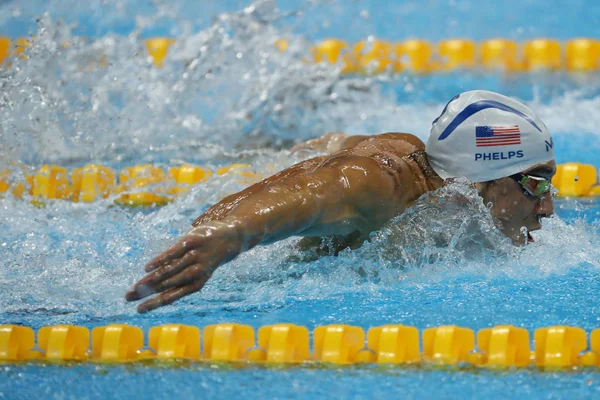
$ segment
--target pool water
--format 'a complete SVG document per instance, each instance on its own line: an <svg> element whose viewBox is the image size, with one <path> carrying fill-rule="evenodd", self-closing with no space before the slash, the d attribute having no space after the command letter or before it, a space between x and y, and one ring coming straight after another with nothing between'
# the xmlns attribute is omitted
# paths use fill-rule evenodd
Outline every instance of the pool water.
<svg viewBox="0 0 600 400"><path fill-rule="evenodd" d="M476 40L499 36L521 41L544 36L565 40L577 36L593 36L600 20L600 6L592 1L506 1L500 6L471 1L438 2L330 1L205 1L47 3L35 0L30 7L16 0L0 3L0 32L12 37L32 33L36 38L26 60L17 60L0 71L0 169L20 162L33 167L49 162L72 169L92 161L118 169L146 162L165 167L187 162L216 167L243 161L262 174L273 173L311 154L289 154L290 144L336 129L354 134L404 130L426 140L431 122L457 92L478 88L518 96L537 110L554 136L557 162L577 161L600 166L600 83L597 74L571 75L560 73L507 76L477 72L424 76L399 75L341 76L335 67L303 63L311 44L330 36L353 42L372 35L393 41L416 37L434 41L458 35ZM442 190L469 199L469 207L441 208L425 196L407 213L390 222L360 249L318 258L296 247L297 237L252 250L218 270L203 291L153 313L138 315L122 296L142 274L143 264L175 240L201 212L224 196L245 187L235 176L217 176L166 207L140 210L115 207L110 199L89 204L52 201L40 208L10 196L0 200L0 322L36 327L66 323L92 327L121 322L148 328L169 322L201 326L225 321L260 326L287 321L309 328L339 322L367 328L393 322L424 328L450 324L479 329L507 323L533 330L550 325L575 325L588 331L600 327L597 290L600 280L600 200L557 199L555 218L547 220L531 245L514 249L491 224L487 210L475 194L460 183ZM593 397L600 387L597 370L544 373L532 370L498 372L367 366L336 368L278 368L195 365L169 366L99 366L90 364L64 366L0 365L0 398L126 398L141 394L154 397L227 397L239 393L262 398L330 397L357 398L400 395L408 398L472 396ZM177 37L163 68L158 70L146 56L143 38L158 34ZM271 43L282 36L290 41L290 51L281 54Z"/></svg>

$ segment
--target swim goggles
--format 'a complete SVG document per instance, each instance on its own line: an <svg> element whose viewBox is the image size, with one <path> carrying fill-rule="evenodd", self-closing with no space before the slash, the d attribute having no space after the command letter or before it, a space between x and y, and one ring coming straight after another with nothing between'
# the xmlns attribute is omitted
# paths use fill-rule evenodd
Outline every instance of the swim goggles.
<svg viewBox="0 0 600 400"><path fill-rule="evenodd" d="M540 198L544 193L548 193L552 187L551 183L548 179L541 177L517 173L518 174L511 175L510 178L516 181L520 185L523 190L524 195L529 198Z"/></svg>

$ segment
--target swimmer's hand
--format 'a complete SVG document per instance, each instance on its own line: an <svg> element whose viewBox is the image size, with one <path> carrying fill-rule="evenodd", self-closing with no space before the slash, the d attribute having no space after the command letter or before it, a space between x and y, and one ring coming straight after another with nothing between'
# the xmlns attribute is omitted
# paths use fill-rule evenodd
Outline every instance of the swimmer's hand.
<svg viewBox="0 0 600 400"><path fill-rule="evenodd" d="M148 274L141 279L125 295L126 301L135 301L156 295L140 304L137 309L141 314L171 303L201 289L218 266L236 257L242 250L244 243L239 228L236 223L214 222L198 226L180 238L178 242L146 264L145 270Z"/></svg>

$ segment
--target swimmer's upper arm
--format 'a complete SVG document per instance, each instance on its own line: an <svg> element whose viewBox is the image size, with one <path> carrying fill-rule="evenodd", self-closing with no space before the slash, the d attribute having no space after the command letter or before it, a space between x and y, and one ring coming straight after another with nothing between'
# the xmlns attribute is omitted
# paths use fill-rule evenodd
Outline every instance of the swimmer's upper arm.
<svg viewBox="0 0 600 400"><path fill-rule="evenodd" d="M307 172L313 169L325 159L325 155L300 162L252 185L239 192L229 195L208 209L193 222L191 226L195 226L215 220L221 219L227 216L230 211L247 198L253 194L261 191L265 188L276 183Z"/></svg>
<svg viewBox="0 0 600 400"><path fill-rule="evenodd" d="M357 231L370 230L390 218L391 205L399 201L395 179L374 160L368 157L341 156L331 158L312 172L294 176L273 184L249 196L230 212L227 218L244 221L244 225L248 227L247 236L250 243L268 243L296 235L308 236L315 235L345 234Z"/></svg>
<svg viewBox="0 0 600 400"><path fill-rule="evenodd" d="M312 171L316 169L327 160L338 159L340 157L330 158L333 156L322 156L303 161L241 191L228 196L208 209L193 222L191 226L197 226L204 223L225 218L234 209L252 195L259 192L276 183ZM346 151L347 154L341 157L351 157L352 148L368 139L378 142L402 141L404 143L411 145L411 151L420 150L424 150L425 146L422 141L412 134L389 132L372 136L348 136L340 143L343 147L340 151ZM372 159L368 163L374 164L368 169L375 169L375 163ZM363 163L368 162L363 160Z"/></svg>

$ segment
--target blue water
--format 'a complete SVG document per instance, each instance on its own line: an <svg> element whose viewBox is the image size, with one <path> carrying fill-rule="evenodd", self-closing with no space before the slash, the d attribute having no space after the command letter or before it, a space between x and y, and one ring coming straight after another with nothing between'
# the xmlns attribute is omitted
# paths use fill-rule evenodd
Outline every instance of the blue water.
<svg viewBox="0 0 600 400"><path fill-rule="evenodd" d="M488 75L478 72L428 76L341 77L333 68L308 66L299 61L313 42L332 36L355 42L370 35L397 41L412 36L433 41L452 36L482 39L498 36L521 40L542 36L560 39L595 35L600 18L600 6L595 1L505 1L501 6L472 1L424 2L342 1L279 1L260 5L261 13L239 11L251 3L235 1L116 2L54 3L6 1L0 4L0 32L12 36L35 34L36 42L28 61L18 61L0 74L4 95L0 109L0 167L18 160L34 168L48 161L71 168L95 161L118 169L147 161L166 167L186 161L217 167L233 162L245 162L264 175L275 172L301 159L285 151L291 143L334 129L351 133L409 131L426 140L431 121L457 92L476 88L496 90L521 98L537 110L554 136L557 162L578 161L600 166L600 99L598 75L541 74L521 76ZM386 226L364 248L310 261L295 246L296 238L251 251L219 269L203 291L169 307L141 316L122 298L126 289L142 275L142 264L186 231L196 215L225 195L244 188L237 178L223 175L195 188L190 194L161 209L130 210L112 206L111 199L84 205L55 201L40 209L15 198L0 199L0 322L38 327L66 322L90 327L123 321L144 328L171 322L203 326L224 321L259 326L288 321L313 329L318 325L345 323L367 328L388 323L402 323L422 329L448 323L476 329L511 323L531 330L548 325L574 325L590 331L600 327L597 290L600 277L600 200L557 200L555 218L546 221L534 244L516 250L493 231L485 231L486 212L471 194L474 209L439 211L435 222L426 216L436 207L423 199L413 213ZM596 370L547 373L531 370L496 373L470 370L450 371L369 366L342 368L289 368L185 366L62 366L0 365L0 398L128 398L141 395L158 398L230 397L241 394L262 398L356 398L377 397L438 398L527 396L533 398L593 397L599 388ZM163 70L156 70L144 56L142 38L158 34L174 36L183 47L174 49ZM288 37L296 49L280 55L270 45L278 37ZM494 244L487 252L470 247L469 235L481 236ZM481 231L460 231L461 217L482 221ZM433 233L455 240L455 247L436 247ZM94 68L101 55L106 55L110 65ZM66 50L57 45L66 39L73 43Z"/></svg>
<svg viewBox="0 0 600 400"><path fill-rule="evenodd" d="M590 0L571 0L568 5L559 0L552 0L541 3L535 0L505 2L501 5L490 5L468 0L446 1L429 0L422 2L391 2L383 0L352 1L348 2L325 0L307 2L300 0L278 0L276 6L285 13L303 12L302 18L283 18L283 22L294 27L301 34L310 40L320 40L327 37L338 37L350 41L359 41L370 35L390 40L402 40L410 37L423 38L434 41L451 37L463 37L478 40L495 37L502 37L520 40L539 37L549 37L559 39L568 39L579 36L588 37L598 36L596 27L600 20L600 5ZM14 37L37 32L35 18L48 10L66 23L75 23L77 31L87 36L103 36L110 32L127 33L136 27L134 16L154 18L152 25L144 29L144 36L176 36L181 33L183 22L190 24L195 31L208 27L218 13L235 12L249 5L250 1L236 0L168 3L163 1L143 2L136 0L124 0L114 4L102 2L88 2L84 4L55 4L49 7L42 0L31 3L39 7L26 7L21 3L8 1L3 3L3 33ZM14 9L20 10L15 17ZM171 9L165 11L167 3Z"/></svg>

